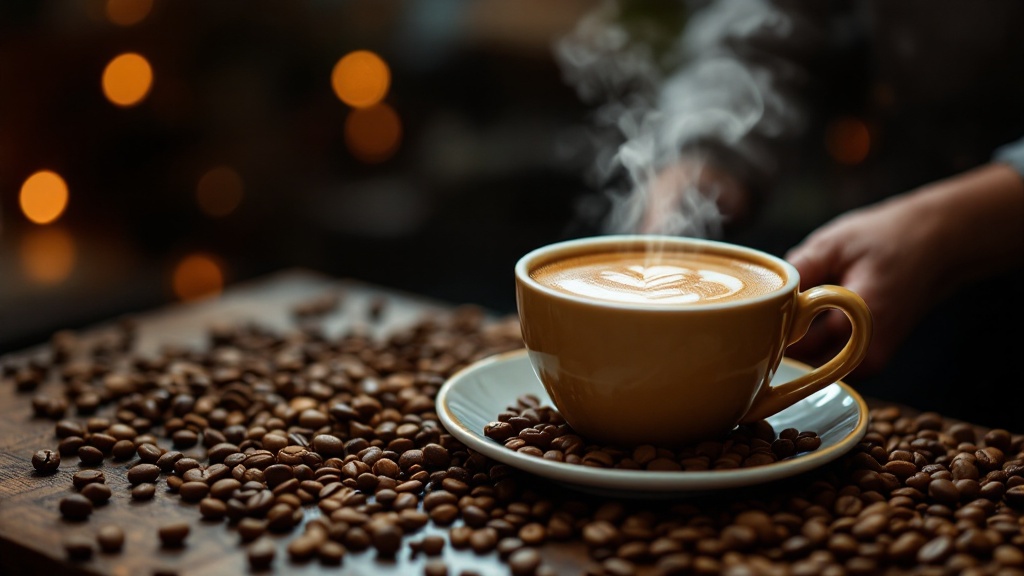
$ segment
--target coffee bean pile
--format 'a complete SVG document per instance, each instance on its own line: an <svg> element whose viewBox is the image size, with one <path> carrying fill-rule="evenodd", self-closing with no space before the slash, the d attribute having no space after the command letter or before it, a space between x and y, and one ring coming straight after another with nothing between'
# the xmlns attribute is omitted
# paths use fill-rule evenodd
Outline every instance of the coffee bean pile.
<svg viewBox="0 0 1024 576"><path fill-rule="evenodd" d="M433 398L446 378L478 358L523 346L514 320L488 320L478 308L466 307L437 315L377 340L358 328L330 338L308 323L296 331L277 332L255 326L212 327L202 349L167 348L154 357L131 353L131 324L98 344L84 344L67 332L54 336L50 361L4 364L0 376L24 391L53 378L61 383L61 395L34 400L37 417L55 419L55 447L45 447L32 461L40 474L77 463L73 493L58 504L69 521L87 522L95 505L124 495L89 486L105 485L105 474L126 474L134 500L149 500L158 484L195 508L197 515L237 533L252 568L277 567L283 562L343 565L349 555L366 553L385 559L407 554L423 558L424 574L448 574L443 553L448 547L474 554L495 554L514 576L561 574L545 560L544 549L566 542L581 543L590 561L579 570L585 575L674 574L937 574L1024 574L1024 436L947 421L935 413L905 414L895 407L871 411L868 434L849 453L816 470L769 485L660 502L598 498L534 478L464 447L438 423ZM116 530L102 527L91 542L79 533L65 541L69 558L87 559L98 541L105 551L127 549ZM187 523L160 527L162 546L192 546ZM723 444L703 455L711 469L733 449ZM287 559L275 558L274 536L288 534ZM639 466L661 457L654 456L622 454ZM766 454L755 425L748 445ZM538 409L533 398L517 403L521 412ZM768 445L775 456L775 441L793 434L784 430Z"/></svg>
<svg viewBox="0 0 1024 576"><path fill-rule="evenodd" d="M771 424L764 420L738 426L720 440L709 440L677 447L660 447L648 444L630 447L592 443L577 434L554 407L543 405L536 395L523 395L483 428L484 435L508 449L526 455L563 463L603 468L660 471L697 471L734 469L766 465L799 454L813 451L820 447L821 439L813 432L787 428L777 435Z"/></svg>

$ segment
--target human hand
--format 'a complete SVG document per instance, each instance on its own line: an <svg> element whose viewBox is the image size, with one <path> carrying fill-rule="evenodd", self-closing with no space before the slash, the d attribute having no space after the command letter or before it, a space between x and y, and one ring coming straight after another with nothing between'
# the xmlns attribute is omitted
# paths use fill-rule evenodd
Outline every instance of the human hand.
<svg viewBox="0 0 1024 576"><path fill-rule="evenodd" d="M911 196L893 198L881 203L845 213L819 228L787 253L785 258L801 272L801 290L823 284L839 284L859 294L865 301L873 316L873 332L868 352L850 378L869 376L879 372L940 296L945 293L940 263L942 252L937 239L941 237L938 213L925 209ZM812 365L820 365L833 356L847 341L850 331L849 321L841 312L831 311L819 316L802 339L787 350L787 354Z"/></svg>
<svg viewBox="0 0 1024 576"><path fill-rule="evenodd" d="M970 282L1018 267L1024 262L1024 243L1019 241L1024 223L1024 181L1014 168L994 162L840 216L819 228L787 253L786 258L800 271L802 289L825 283L840 284L862 296L873 316L872 340L867 355L850 377L868 376L880 372L917 324L937 303ZM787 350L792 356L813 365L821 365L845 343L850 330L846 317L838 312L826 312L813 322L806 336Z"/></svg>

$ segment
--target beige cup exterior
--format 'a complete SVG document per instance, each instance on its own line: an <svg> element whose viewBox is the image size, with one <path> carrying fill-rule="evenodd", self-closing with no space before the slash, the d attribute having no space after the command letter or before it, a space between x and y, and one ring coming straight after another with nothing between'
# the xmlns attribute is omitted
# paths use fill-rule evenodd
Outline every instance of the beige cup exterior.
<svg viewBox="0 0 1024 576"><path fill-rule="evenodd" d="M586 439L610 443L670 445L720 437L739 423L768 417L848 375L864 357L871 336L871 316L861 297L840 286L823 285L801 292L797 270L782 259L744 247L706 240L636 236L604 236L556 243L533 251L519 259L515 271L517 304L524 340L533 366L553 402L572 427ZM763 296L723 304L653 306L605 302L564 294L538 284L528 273L540 265L569 256L621 248L641 248L652 241L673 249L706 250L754 261L779 273L785 281L781 289ZM786 347L801 338L816 315L828 309L839 309L847 315L853 327L849 342L832 360L791 382L773 386L769 384L783 358Z"/></svg>

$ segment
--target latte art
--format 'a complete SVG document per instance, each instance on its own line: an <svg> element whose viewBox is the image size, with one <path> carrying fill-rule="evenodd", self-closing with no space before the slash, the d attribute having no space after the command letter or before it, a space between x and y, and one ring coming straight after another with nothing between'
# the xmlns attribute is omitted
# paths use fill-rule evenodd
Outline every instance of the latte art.
<svg viewBox="0 0 1024 576"><path fill-rule="evenodd" d="M572 257L542 266L532 272L530 276L545 286L565 293L598 300L625 303L659 305L715 303L753 297L778 289L784 284L780 275L759 264L718 255L694 253L672 253L653 254L637 251L596 254Z"/></svg>

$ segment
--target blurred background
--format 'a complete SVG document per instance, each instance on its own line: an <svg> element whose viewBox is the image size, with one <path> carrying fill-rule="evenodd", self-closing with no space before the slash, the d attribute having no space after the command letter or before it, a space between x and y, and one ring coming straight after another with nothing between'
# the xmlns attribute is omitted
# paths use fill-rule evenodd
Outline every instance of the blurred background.
<svg viewBox="0 0 1024 576"><path fill-rule="evenodd" d="M83 326L181 301L214 296L232 285L294 267L386 286L446 302L479 304L501 314L515 312L512 265L524 252L548 242L594 233L609 207L602 193L625 184L612 159L673 64L673 48L699 1L651 0L295 0L287 2L223 0L5 0L0 3L0 355L45 341L56 330ZM795 165L752 223L726 239L781 255L817 225L863 201L865 193L882 197L986 161L991 148L1024 127L1024 76L972 65L981 79L965 107L949 106L931 90L905 90L903 60L822 59L818 97L829 104L813 117ZM992 334L992 326L1008 312L993 299L967 299L989 308L973 313L955 299L924 322L889 376L864 391L947 411L964 382L1020 382L1020 364L978 360L1019 356L1021 333L1014 324L1015 339ZM903 54L944 47L956 57L956 39L973 29L972 43L1020 31L1001 11L1020 14L1016 1L991 5L999 10L963 10L963 3L916 3L914 13L889 3L844 1L829 5L838 15L828 30L836 55L865 51L866 39L854 32L865 7L915 21L913 40L898 25L879 32ZM930 77L943 81L944 57L927 59ZM991 59L1019 72L1024 52ZM908 150L945 161L940 165L908 162ZM925 391L900 388L910 379L932 386ZM729 3L740 11L768 4Z"/></svg>
<svg viewBox="0 0 1024 576"><path fill-rule="evenodd" d="M514 307L510 269L525 250L565 234L574 200L585 192L578 161L587 152L578 142L586 107L562 78L551 45L596 4L588 0L506 2L446 0L426 2L379 1L225 2L128 0L16 1L0 3L0 353L45 340L54 329L82 326L117 315L216 293L223 287L285 268L302 267L398 288L453 302L475 302L501 311Z"/></svg>

